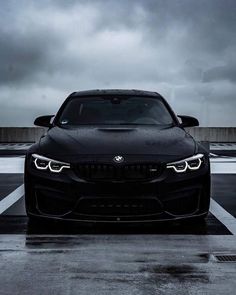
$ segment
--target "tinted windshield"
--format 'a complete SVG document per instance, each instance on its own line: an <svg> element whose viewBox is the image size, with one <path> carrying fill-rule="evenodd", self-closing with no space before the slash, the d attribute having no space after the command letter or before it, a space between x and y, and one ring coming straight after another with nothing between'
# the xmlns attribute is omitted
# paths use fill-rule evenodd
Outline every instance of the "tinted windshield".
<svg viewBox="0 0 236 295"><path fill-rule="evenodd" d="M90 97L86 98L75 98L68 101L59 119L59 123L62 125L70 125L74 126L83 125L145 125L151 124L154 125L163 125L172 124L173 120L169 112L163 102L159 98L141 97L120 97L106 98L98 97Z"/></svg>

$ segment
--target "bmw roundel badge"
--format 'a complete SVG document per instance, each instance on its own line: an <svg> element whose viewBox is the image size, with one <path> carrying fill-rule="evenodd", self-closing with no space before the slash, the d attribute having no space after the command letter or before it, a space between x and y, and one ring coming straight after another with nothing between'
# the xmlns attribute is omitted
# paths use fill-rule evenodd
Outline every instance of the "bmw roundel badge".
<svg viewBox="0 0 236 295"><path fill-rule="evenodd" d="M117 157L116 155L113 159L114 162L116 163L120 163L124 162L124 157L119 155Z"/></svg>

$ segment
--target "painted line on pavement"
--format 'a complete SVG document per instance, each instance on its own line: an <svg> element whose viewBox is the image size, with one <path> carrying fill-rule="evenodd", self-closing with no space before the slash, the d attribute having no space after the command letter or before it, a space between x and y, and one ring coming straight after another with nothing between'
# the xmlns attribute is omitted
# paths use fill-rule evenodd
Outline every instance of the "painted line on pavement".
<svg viewBox="0 0 236 295"><path fill-rule="evenodd" d="M233 235L236 235L236 218L233 216L228 212L214 200L211 198L210 208L210 212L229 230Z"/></svg>
<svg viewBox="0 0 236 295"><path fill-rule="evenodd" d="M9 173L19 173L19 174L24 172L24 158L18 157L0 157L0 173L8 174Z"/></svg>
<svg viewBox="0 0 236 295"><path fill-rule="evenodd" d="M210 168L211 170L211 174L236 174L236 162L229 162L225 163L219 162L211 162Z"/></svg>
<svg viewBox="0 0 236 295"><path fill-rule="evenodd" d="M0 214L1 214L9 208L19 200L24 194L24 186L23 184L20 186L7 196L2 200L0 202Z"/></svg>

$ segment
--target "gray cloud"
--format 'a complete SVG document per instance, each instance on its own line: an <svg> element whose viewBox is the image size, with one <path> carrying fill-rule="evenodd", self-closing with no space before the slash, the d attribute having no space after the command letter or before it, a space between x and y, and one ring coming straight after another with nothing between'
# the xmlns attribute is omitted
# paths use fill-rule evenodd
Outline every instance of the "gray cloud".
<svg viewBox="0 0 236 295"><path fill-rule="evenodd" d="M67 95L76 90L95 88L137 88L157 91L164 95L178 112L196 115L203 125L236 125L236 118L232 111L236 108L235 91L236 65L234 61L236 45L236 19L235 14L236 2L232 0L177 0L131 0L127 1L103 0L69 0L15 1L2 1L0 11L0 125L32 125L33 117L45 113L54 113Z"/></svg>
<svg viewBox="0 0 236 295"><path fill-rule="evenodd" d="M221 66L214 67L204 72L204 82L218 81L223 80L228 80L232 82L236 82L236 62L234 61L231 62L231 63Z"/></svg>

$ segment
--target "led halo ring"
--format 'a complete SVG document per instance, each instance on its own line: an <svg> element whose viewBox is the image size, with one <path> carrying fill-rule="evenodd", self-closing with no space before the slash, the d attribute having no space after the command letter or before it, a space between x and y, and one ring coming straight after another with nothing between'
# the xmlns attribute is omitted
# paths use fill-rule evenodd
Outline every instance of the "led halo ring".
<svg viewBox="0 0 236 295"><path fill-rule="evenodd" d="M198 162L199 162L198 166L194 167L192 167L187 163L189 169L192 170L198 170L200 167L202 163L202 161L199 157Z"/></svg>
<svg viewBox="0 0 236 295"><path fill-rule="evenodd" d="M34 163L37 169L42 170L47 170L49 166L49 164L46 165L48 166L42 167L38 166L37 161L38 159L39 161L39 158L35 158Z"/></svg>
<svg viewBox="0 0 236 295"><path fill-rule="evenodd" d="M51 159L37 154L32 154L32 157L35 158L34 163L36 168L40 170L47 170L49 168L50 171L55 173L59 173L65 168L70 168L70 164L68 163L63 162ZM49 163L44 167L40 167L37 162L37 160L41 160L40 159L45 161ZM51 167L51 164L54 163L62 165L59 170L56 170Z"/></svg>
<svg viewBox="0 0 236 295"><path fill-rule="evenodd" d="M202 154L198 154L191 157L187 158L183 160L178 161L167 164L167 168L170 168L175 170L175 172L180 173L186 172L187 170L188 169L194 171L199 169L203 161L202 162L202 158L205 156ZM198 166L194 167L191 167L188 162L188 161L192 161L194 160L198 160ZM177 169L175 165L180 163L185 163L185 167L182 169Z"/></svg>
<svg viewBox="0 0 236 295"><path fill-rule="evenodd" d="M185 163L185 167L182 169L178 169L173 165L168 165L167 168L173 168L176 172L181 173L186 172L186 171L188 167L188 165L186 161L182 161L181 163L185 162L183 163Z"/></svg>
<svg viewBox="0 0 236 295"><path fill-rule="evenodd" d="M48 166L50 171L53 172L57 172L57 173L61 172L64 168L70 168L70 166L66 165L62 165L59 170L56 170L51 167L51 163L54 162L55 163L59 163L60 165L61 162L54 161L50 161Z"/></svg>

